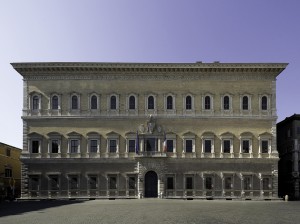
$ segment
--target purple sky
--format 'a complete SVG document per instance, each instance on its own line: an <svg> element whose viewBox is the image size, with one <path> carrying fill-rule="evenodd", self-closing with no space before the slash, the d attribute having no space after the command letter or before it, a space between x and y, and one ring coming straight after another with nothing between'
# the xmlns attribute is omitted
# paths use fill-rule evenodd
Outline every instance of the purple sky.
<svg viewBox="0 0 300 224"><path fill-rule="evenodd" d="M21 118L22 102L22 77L11 67L10 62L50 62L54 61L111 62L192 62L200 61L207 62L219 61L224 62L289 62L288 68L277 78L277 101L278 121L295 113L300 113L300 93L299 89L300 77L300 0L253 0L249 1L233 0L129 0L79 0L53 0L49 1L33 0L8 0L0 2L0 100L1 104L0 129L0 142L19 147L22 147L22 122Z"/></svg>

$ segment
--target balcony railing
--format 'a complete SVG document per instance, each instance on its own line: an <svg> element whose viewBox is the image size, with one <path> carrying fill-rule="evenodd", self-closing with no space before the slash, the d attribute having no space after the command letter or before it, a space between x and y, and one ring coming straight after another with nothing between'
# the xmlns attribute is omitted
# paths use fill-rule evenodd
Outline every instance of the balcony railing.
<svg viewBox="0 0 300 224"><path fill-rule="evenodd" d="M167 156L165 152L151 151L146 151L144 152L138 152L140 153L136 154L136 157L167 157Z"/></svg>

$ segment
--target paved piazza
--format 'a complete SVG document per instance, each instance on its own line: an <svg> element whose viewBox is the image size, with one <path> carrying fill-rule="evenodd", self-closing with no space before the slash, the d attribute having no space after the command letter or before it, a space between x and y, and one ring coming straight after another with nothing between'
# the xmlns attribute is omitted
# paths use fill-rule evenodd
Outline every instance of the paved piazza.
<svg viewBox="0 0 300 224"><path fill-rule="evenodd" d="M97 223L103 223L107 224L114 223L128 223L132 224L139 223L153 223L157 224L164 223L178 223L182 224L187 223L209 223L216 224L220 223L224 224L229 223L252 223L256 224L261 223L267 224L300 223L300 202L268 201L222 201L216 200L212 201L200 200L179 200L144 199L140 200L115 200L69 201L34 201L12 202L4 202L0 203L0 224L18 223L27 224L50 224L70 223L75 224L80 223L84 224Z"/></svg>

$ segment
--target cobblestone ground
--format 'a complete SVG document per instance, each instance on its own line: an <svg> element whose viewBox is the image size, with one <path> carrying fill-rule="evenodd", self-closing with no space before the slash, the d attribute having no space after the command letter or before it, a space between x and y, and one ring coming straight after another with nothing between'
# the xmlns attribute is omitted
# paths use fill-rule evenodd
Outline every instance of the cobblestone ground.
<svg viewBox="0 0 300 224"><path fill-rule="evenodd" d="M205 223L212 224L240 223L269 224L300 223L300 202L268 201L232 201L178 200L144 199L140 200L111 200L77 201L34 201L12 202L4 202L0 203L0 224L16 224L20 223L25 224L56 224L65 223L80 224L103 223L108 224L112 223L131 224L139 223L144 224L152 223L157 224L163 223L170 224L180 223L181 224Z"/></svg>

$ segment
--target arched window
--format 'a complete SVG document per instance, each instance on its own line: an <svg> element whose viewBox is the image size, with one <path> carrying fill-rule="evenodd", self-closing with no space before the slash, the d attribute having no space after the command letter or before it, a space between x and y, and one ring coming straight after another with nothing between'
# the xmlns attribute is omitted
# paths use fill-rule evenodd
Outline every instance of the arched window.
<svg viewBox="0 0 300 224"><path fill-rule="evenodd" d="M56 95L52 97L52 108L53 110L57 110L58 108L58 103L59 105L58 100L58 95L57 97Z"/></svg>
<svg viewBox="0 0 300 224"><path fill-rule="evenodd" d="M72 96L72 100L71 105L72 103L71 108L71 109L76 110L78 109L78 97L74 95Z"/></svg>
<svg viewBox="0 0 300 224"><path fill-rule="evenodd" d="M153 96L149 96L148 99L148 109L154 109L154 97Z"/></svg>
<svg viewBox="0 0 300 224"><path fill-rule="evenodd" d="M230 108L230 103L229 96L224 96L223 101L223 109L225 110L229 110Z"/></svg>
<svg viewBox="0 0 300 224"><path fill-rule="evenodd" d="M33 110L38 110L39 108L39 97L37 96L33 96L32 101L33 102L32 107Z"/></svg>
<svg viewBox="0 0 300 224"><path fill-rule="evenodd" d="M172 96L168 96L167 99L167 109L173 109L173 97Z"/></svg>
<svg viewBox="0 0 300 224"><path fill-rule="evenodd" d="M91 98L91 109L98 109L98 101L97 96L93 95Z"/></svg>
<svg viewBox="0 0 300 224"><path fill-rule="evenodd" d="M211 108L211 100L210 96L206 96L205 99L205 108L206 110L210 110Z"/></svg>
<svg viewBox="0 0 300 224"><path fill-rule="evenodd" d="M129 99L129 109L133 110L136 109L136 105L135 98L134 96L130 96Z"/></svg>
<svg viewBox="0 0 300 224"><path fill-rule="evenodd" d="M116 96L111 96L110 101L110 109L114 110L118 109L117 108Z"/></svg>
<svg viewBox="0 0 300 224"><path fill-rule="evenodd" d="M186 99L186 110L191 110L192 108L192 97L191 96L187 96Z"/></svg>
<svg viewBox="0 0 300 224"><path fill-rule="evenodd" d="M268 108L267 101L267 97L265 96L264 95L261 99L261 109L263 110L267 110Z"/></svg>
<svg viewBox="0 0 300 224"><path fill-rule="evenodd" d="M248 110L249 108L248 97L247 96L243 96L242 101L242 109L244 110Z"/></svg>

